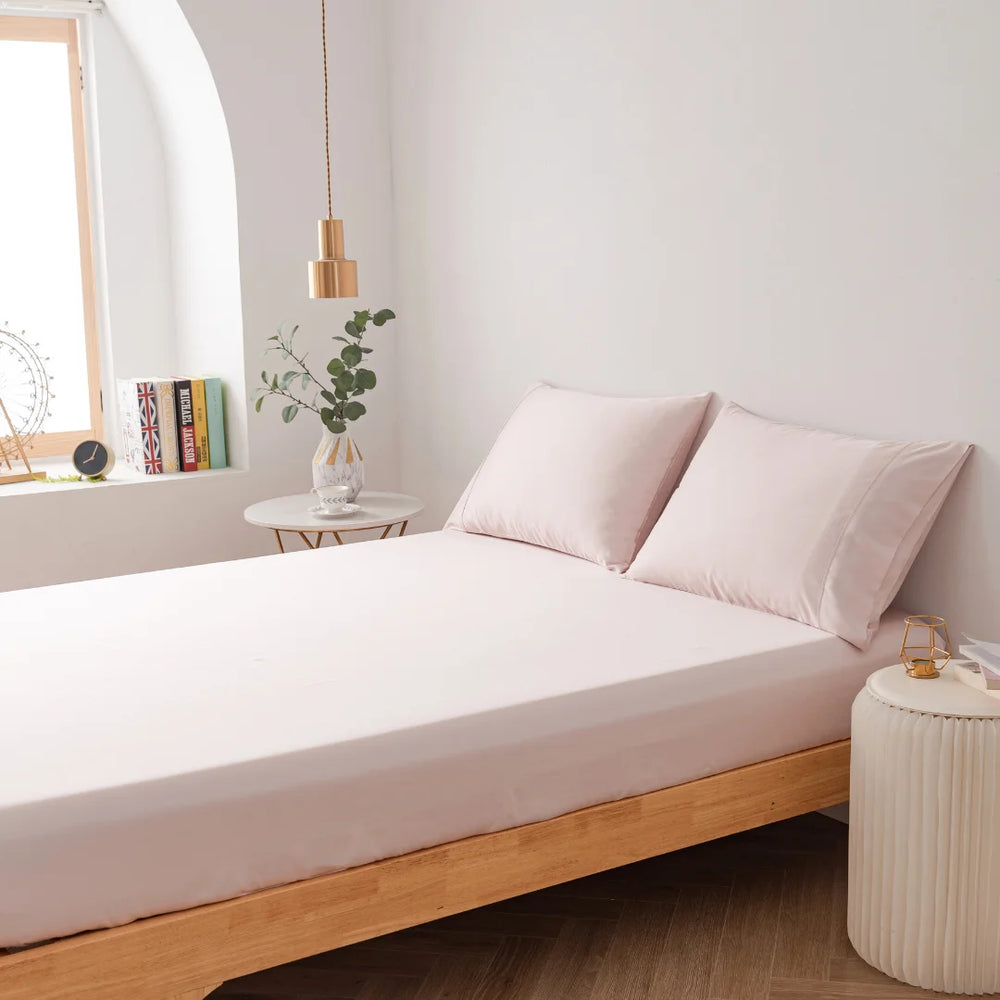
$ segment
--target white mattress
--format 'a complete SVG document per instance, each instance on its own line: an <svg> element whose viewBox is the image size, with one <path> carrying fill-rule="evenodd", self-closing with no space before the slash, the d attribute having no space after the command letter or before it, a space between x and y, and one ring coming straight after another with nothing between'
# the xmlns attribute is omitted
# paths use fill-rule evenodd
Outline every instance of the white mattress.
<svg viewBox="0 0 1000 1000"><path fill-rule="evenodd" d="M865 655L832 635L792 621L629 580L580 560L521 544L449 532L0 595L0 945L12 946L191 906L670 785L848 736L850 703L869 672L897 659L900 628L895 615Z"/></svg>

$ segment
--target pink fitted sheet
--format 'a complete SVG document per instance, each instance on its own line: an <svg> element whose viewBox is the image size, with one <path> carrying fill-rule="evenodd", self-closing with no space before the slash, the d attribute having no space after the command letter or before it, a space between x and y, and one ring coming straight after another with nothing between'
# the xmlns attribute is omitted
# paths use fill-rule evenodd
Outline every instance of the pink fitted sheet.
<svg viewBox="0 0 1000 1000"><path fill-rule="evenodd" d="M848 736L850 703L870 672L897 659L901 618L891 613L866 654L838 638L797 622L630 580L578 559L514 542L450 531L379 542L0 594L4 641L0 675L0 946L14 946L183 908L656 789Z"/></svg>

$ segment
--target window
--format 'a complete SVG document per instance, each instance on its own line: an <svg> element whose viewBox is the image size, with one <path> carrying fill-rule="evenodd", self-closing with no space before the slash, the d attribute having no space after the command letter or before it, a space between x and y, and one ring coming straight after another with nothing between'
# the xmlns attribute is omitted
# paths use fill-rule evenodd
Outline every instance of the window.
<svg viewBox="0 0 1000 1000"><path fill-rule="evenodd" d="M0 15L0 300L0 326L25 336L45 361L53 395L41 434L33 439L33 456L67 455L82 437L101 435L102 421L94 274L78 27L75 19ZM0 397L26 392L17 372L0 356Z"/></svg>

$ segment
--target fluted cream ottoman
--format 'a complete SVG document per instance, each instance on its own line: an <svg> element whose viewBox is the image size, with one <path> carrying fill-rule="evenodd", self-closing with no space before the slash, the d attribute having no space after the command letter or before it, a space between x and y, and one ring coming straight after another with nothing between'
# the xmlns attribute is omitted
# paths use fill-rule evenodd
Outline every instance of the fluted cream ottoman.
<svg viewBox="0 0 1000 1000"><path fill-rule="evenodd" d="M914 986L951 993L978 994L1000 992L1000 701L960 682L949 665L936 680L910 679L900 664L874 673L853 705L850 805L848 935L859 955L882 972Z"/></svg>

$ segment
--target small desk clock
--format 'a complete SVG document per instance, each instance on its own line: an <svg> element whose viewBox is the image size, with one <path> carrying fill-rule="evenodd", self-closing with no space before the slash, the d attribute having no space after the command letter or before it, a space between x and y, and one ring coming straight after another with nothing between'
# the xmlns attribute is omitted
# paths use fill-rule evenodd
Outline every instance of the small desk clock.
<svg viewBox="0 0 1000 1000"><path fill-rule="evenodd" d="M89 439L81 442L74 450L72 457L72 463L79 474L90 479L103 479L111 472L115 463L115 455L108 446L100 441Z"/></svg>

